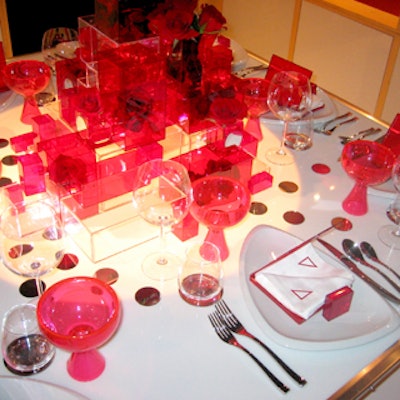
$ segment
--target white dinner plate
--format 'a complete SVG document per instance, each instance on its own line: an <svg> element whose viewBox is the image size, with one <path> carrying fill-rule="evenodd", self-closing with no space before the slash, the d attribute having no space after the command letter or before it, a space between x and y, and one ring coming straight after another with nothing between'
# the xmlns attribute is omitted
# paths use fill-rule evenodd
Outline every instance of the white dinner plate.
<svg viewBox="0 0 400 400"><path fill-rule="evenodd" d="M238 72L246 66L249 59L249 58L248 54L244 48L235 41L232 39L230 39L230 47L232 51L233 60L232 63L232 73Z"/></svg>
<svg viewBox="0 0 400 400"><path fill-rule="evenodd" d="M242 246L240 257L240 280L246 301L251 313L262 330L276 342L286 347L307 350L330 350L346 348L356 346L370 342L390 333L400 326L400 317L397 311L375 291L356 276L353 286L354 293L350 309L347 313L329 321L324 318L321 312L313 316L301 324L298 324L275 303L250 281L250 274L301 242L299 239L279 229L266 225L259 225L248 234ZM332 265L341 268L345 268L333 258L316 247L319 255Z"/></svg>
<svg viewBox="0 0 400 400"><path fill-rule="evenodd" d="M316 92L314 96L313 104L317 105L324 104L324 107L318 110L313 113L314 124L317 125L322 124L332 118L336 117L337 113L336 106L332 101L329 95L324 91L321 88L317 87ZM268 125L282 125L283 121L277 118L270 112L261 115L260 120Z"/></svg>
<svg viewBox="0 0 400 400"><path fill-rule="evenodd" d="M53 384L38 380L36 380L24 377L0 376L0 400L36 400L40 399L53 400L89 400L88 398L72 390Z"/></svg>

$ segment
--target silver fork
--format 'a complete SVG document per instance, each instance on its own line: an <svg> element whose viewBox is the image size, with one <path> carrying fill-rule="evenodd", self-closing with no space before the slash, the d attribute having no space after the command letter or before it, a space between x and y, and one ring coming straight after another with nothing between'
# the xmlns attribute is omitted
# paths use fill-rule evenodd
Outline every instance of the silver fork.
<svg viewBox="0 0 400 400"><path fill-rule="evenodd" d="M217 313L218 312L228 328L232 331L237 333L248 337L252 339L261 345L277 362L297 383L303 386L307 383L306 379L300 376L294 371L269 347L259 339L245 329L243 325L233 313L228 306L224 300L220 300L220 302L216 304Z"/></svg>
<svg viewBox="0 0 400 400"><path fill-rule="evenodd" d="M341 140L341 144L345 144L351 141L356 140L362 139L371 135L373 135L380 132L381 130L381 128L370 128L368 129L349 136L339 136L339 137Z"/></svg>
<svg viewBox="0 0 400 400"><path fill-rule="evenodd" d="M238 348L242 350L252 358L274 383L279 389L285 393L287 393L290 389L284 384L263 364L246 348L240 344L230 331L224 324L221 319L219 313L215 312L208 315L210 321L214 329L218 336L221 340Z"/></svg>
<svg viewBox="0 0 400 400"><path fill-rule="evenodd" d="M326 128L322 129L315 128L314 130L319 133L322 133L326 135L332 135L332 134L335 130L336 129L341 126L348 123L354 122L358 120L358 117L353 117L350 119L343 120L338 122L329 129Z"/></svg>

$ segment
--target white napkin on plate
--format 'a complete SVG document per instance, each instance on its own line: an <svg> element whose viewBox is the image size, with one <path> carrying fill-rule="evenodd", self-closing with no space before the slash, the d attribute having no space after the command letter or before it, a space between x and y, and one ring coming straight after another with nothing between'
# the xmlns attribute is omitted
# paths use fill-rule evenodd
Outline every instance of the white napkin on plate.
<svg viewBox="0 0 400 400"><path fill-rule="evenodd" d="M317 253L312 244L309 244L296 251L292 254L262 269L255 274L255 281L261 286L280 303L289 310L306 320L312 315L325 303L325 296L345 286L351 287L353 282L354 278L350 271L337 267L332 266L325 262Z"/></svg>

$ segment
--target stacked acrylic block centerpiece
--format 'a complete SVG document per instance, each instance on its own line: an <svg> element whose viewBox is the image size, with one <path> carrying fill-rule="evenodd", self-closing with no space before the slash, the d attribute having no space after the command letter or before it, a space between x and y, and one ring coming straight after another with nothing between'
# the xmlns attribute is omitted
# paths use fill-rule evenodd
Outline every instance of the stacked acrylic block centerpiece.
<svg viewBox="0 0 400 400"><path fill-rule="evenodd" d="M79 47L76 58L58 61L56 65L60 120L55 120L47 114L35 118L31 132L12 139L13 150L19 155L21 185L26 194L32 195L49 190L48 181L57 194L68 232L94 263L156 237L159 231L142 220L132 205L132 175L136 168L145 161L154 158L175 159L187 167L192 181L206 175L217 174L228 175L246 184L253 193L270 186L271 178L255 158L258 140L244 130L242 119L228 124L213 119L208 113L199 114L200 101L212 98L213 93L235 86L226 55L227 48L214 43L204 65L202 79L194 91L188 89L184 82L168 74L168 55L163 51L162 38L151 35L128 41L110 21L100 15L79 17ZM197 225L193 220L187 220L174 230L176 236L184 240L198 234ZM212 59L218 64L213 69Z"/></svg>

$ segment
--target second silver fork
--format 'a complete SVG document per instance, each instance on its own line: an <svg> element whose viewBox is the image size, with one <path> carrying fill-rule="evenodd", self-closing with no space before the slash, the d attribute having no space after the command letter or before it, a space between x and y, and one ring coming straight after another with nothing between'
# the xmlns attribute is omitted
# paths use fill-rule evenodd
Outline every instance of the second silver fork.
<svg viewBox="0 0 400 400"><path fill-rule="evenodd" d="M290 389L282 382L256 357L247 348L240 344L231 332L225 325L222 320L220 314L217 312L209 314L209 319L213 327L219 338L223 341L240 349L250 356L267 375L274 383L277 387L285 393L287 393Z"/></svg>
<svg viewBox="0 0 400 400"><path fill-rule="evenodd" d="M303 386L307 383L306 379L305 379L299 375L286 364L272 349L255 336L245 329L243 325L237 318L230 309L224 300L220 300L216 305L216 309L218 313L221 317L229 329L236 333L246 336L252 339L262 346L287 373L299 384Z"/></svg>

